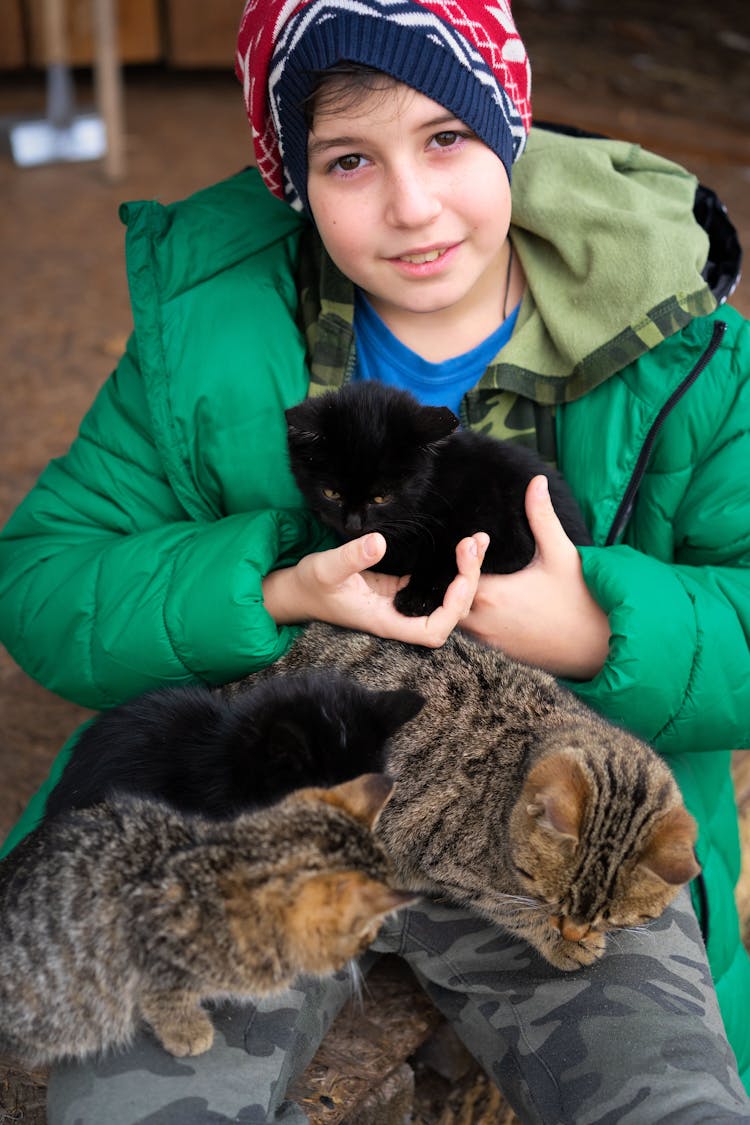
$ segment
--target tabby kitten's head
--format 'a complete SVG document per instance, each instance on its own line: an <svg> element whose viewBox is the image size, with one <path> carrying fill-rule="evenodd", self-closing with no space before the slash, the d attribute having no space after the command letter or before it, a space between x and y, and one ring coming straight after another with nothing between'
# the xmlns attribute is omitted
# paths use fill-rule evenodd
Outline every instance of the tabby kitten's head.
<svg viewBox="0 0 750 1125"><path fill-rule="evenodd" d="M458 426L458 420L448 408L422 406L411 394L373 382L348 384L340 389L312 398L286 411L290 463L296 482L311 509L345 540L376 530L388 535L420 521L421 502L430 484L436 444L446 438Z"/></svg>
<svg viewBox="0 0 750 1125"><path fill-rule="evenodd" d="M603 947L604 934L609 930L643 925L659 917L681 888L701 871L694 855L696 824L682 803L677 787L665 766L644 759L632 761L632 768L611 769L573 747L547 756L530 770L511 818L512 857L523 890L548 909L549 922L567 941L591 944L592 950Z"/></svg>
<svg viewBox="0 0 750 1125"><path fill-rule="evenodd" d="M276 855L259 867L256 856L238 857L218 879L227 925L240 959L257 960L258 918L263 918L262 929L277 936L279 964L271 969L270 943L267 964L271 978L266 987L282 986L300 973L324 975L341 968L371 945L385 917L417 899L416 894L393 888L394 874L387 854L373 833L394 784L385 774L367 774L331 788L301 788L264 813L252 814L257 820L266 815L274 831Z"/></svg>

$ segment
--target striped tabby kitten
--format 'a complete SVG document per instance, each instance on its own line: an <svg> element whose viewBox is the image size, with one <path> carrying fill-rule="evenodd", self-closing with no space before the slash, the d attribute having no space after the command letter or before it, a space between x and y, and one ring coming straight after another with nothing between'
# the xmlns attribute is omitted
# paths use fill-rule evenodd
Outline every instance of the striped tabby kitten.
<svg viewBox="0 0 750 1125"><path fill-rule="evenodd" d="M659 916L683 884L700 873L694 855L695 824L683 804L672 774L656 752L635 736L604 721L546 673L520 664L455 632L441 649L430 650L317 623L307 628L283 659L259 675L266 676L310 666L331 666L374 688L416 688L427 700L419 715L394 734L387 755L387 771L396 781L393 795L379 823L378 833L394 861L403 884L468 905L529 942L552 964L568 971L591 963L603 954L607 931L643 924ZM225 690L242 691L243 682Z"/></svg>
<svg viewBox="0 0 750 1125"><path fill-rule="evenodd" d="M201 1000L256 997L284 989L301 973L324 975L341 968L372 941L384 917L415 897L392 889L392 872L383 849L371 833L392 788L384 774L370 774L330 789L302 789L267 809L220 822L186 815L160 803L136 798L120 798L43 821L0 865L0 1051L37 1065L125 1046L145 1019L165 1048L175 1056L199 1054L211 1047L214 1031Z"/></svg>

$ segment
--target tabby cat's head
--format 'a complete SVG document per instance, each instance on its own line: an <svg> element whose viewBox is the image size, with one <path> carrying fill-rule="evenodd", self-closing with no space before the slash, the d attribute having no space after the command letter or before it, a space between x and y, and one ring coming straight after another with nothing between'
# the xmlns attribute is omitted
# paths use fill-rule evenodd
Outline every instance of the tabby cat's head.
<svg viewBox="0 0 750 1125"><path fill-rule="evenodd" d="M568 941L581 941L612 929L644 925L658 917L683 886L700 872L694 853L696 824L683 805L672 775L653 753L639 755L615 769L572 749L546 756L530 772L512 815L513 860L523 891L549 908L550 921Z"/></svg>
<svg viewBox="0 0 750 1125"><path fill-rule="evenodd" d="M458 420L448 408L423 406L409 393L374 382L352 383L286 410L291 468L299 488L311 508L343 538L352 538L371 531L397 531L406 523L419 522L421 501L430 483L435 446L457 428Z"/></svg>
<svg viewBox="0 0 750 1125"><path fill-rule="evenodd" d="M277 937L277 963L273 970L279 985L301 973L323 975L338 970L370 945L386 916L416 900L415 894L393 888L394 875L385 851L372 833L394 785L385 774L368 774L329 789L310 788L298 790L263 815L277 820L279 833L285 834L286 847L260 879L257 863L239 862L220 879L225 911L238 954L252 956L258 941L258 916Z"/></svg>

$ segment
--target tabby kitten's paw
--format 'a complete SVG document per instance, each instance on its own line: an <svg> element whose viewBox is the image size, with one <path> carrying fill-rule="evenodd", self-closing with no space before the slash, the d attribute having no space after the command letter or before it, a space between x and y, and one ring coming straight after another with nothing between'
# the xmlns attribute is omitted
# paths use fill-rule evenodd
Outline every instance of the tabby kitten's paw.
<svg viewBox="0 0 750 1125"><path fill-rule="evenodd" d="M188 1013L180 1012L179 1019L172 1021L160 1020L157 1026L152 1025L157 1036L166 1050L175 1057L195 1056L208 1051L213 1044L214 1036L214 1028L211 1020L206 1013L198 1008Z"/></svg>

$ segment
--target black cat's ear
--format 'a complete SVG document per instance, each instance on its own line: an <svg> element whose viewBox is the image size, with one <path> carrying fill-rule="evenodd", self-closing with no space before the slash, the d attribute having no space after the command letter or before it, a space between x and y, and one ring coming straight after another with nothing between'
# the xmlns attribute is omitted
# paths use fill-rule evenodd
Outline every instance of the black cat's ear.
<svg viewBox="0 0 750 1125"><path fill-rule="evenodd" d="M287 433L288 439L301 443L313 443L318 440L319 435L315 427L315 407L311 400L306 400L301 403L286 410L285 415L287 423Z"/></svg>
<svg viewBox="0 0 750 1125"><path fill-rule="evenodd" d="M417 440L422 445L428 445L443 440L456 430L459 425L459 419L448 407L440 407L424 406L420 410L416 420Z"/></svg>
<svg viewBox="0 0 750 1125"><path fill-rule="evenodd" d="M407 689L378 692L374 701L377 717L388 735L393 733L404 724L417 715L424 705L426 699L417 692Z"/></svg>
<svg viewBox="0 0 750 1125"><path fill-rule="evenodd" d="M295 406L290 408L285 411L285 417L289 428L300 429L306 429L308 424L307 417L309 413L309 408L307 400Z"/></svg>
<svg viewBox="0 0 750 1125"><path fill-rule="evenodd" d="M695 857L694 846L697 834L696 822L683 806L677 806L659 818L655 828L639 860L640 865L646 870L670 885L681 885L690 881L698 875L701 869Z"/></svg>
<svg viewBox="0 0 750 1125"><path fill-rule="evenodd" d="M579 838L581 822L589 789L585 776L575 758L568 754L560 753L545 758L530 771L523 790L527 813L543 828L577 842Z"/></svg>

